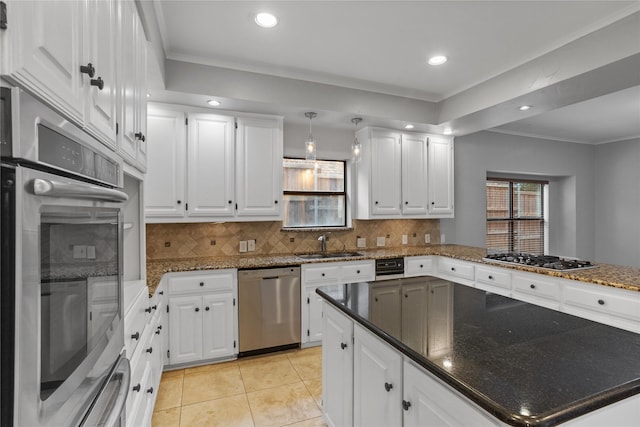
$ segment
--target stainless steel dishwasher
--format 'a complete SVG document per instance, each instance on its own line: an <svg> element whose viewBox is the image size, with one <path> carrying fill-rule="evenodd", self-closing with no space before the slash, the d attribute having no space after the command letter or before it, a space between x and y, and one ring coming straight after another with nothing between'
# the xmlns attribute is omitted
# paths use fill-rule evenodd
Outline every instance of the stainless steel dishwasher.
<svg viewBox="0 0 640 427"><path fill-rule="evenodd" d="M276 268L238 271L239 319L239 355L243 356L290 348L299 347L301 326L300 309L301 300L300 291L300 267L295 267Z"/></svg>

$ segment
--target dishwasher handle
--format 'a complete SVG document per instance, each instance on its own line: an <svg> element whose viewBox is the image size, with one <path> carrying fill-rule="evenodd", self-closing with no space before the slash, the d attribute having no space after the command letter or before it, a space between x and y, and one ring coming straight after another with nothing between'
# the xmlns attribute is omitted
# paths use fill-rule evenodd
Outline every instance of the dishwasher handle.
<svg viewBox="0 0 640 427"><path fill-rule="evenodd" d="M266 280L276 280L280 278L280 276L266 276L268 277L264 277L261 279Z"/></svg>

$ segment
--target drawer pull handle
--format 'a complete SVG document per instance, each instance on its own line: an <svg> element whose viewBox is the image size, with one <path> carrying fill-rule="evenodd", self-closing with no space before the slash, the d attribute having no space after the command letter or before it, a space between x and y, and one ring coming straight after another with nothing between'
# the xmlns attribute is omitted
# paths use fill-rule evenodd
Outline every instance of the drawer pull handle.
<svg viewBox="0 0 640 427"><path fill-rule="evenodd" d="M152 354L152 352L153 348L151 347L150 347L144 351L148 352L146 353Z"/></svg>
<svg viewBox="0 0 640 427"><path fill-rule="evenodd" d="M393 387L394 386L390 383L385 382L384 386L386 391L389 392L390 392Z"/></svg>
<svg viewBox="0 0 640 427"><path fill-rule="evenodd" d="M530 288L533 289L537 288L536 287L535 284L530 284Z"/></svg>
<svg viewBox="0 0 640 427"><path fill-rule="evenodd" d="M141 333L137 332L131 335L131 339L139 340L140 336L140 334Z"/></svg>
<svg viewBox="0 0 640 427"><path fill-rule="evenodd" d="M92 79L90 80L90 84L91 86L95 86L100 90L102 90L104 87L104 82L101 77L96 78L98 79Z"/></svg>
<svg viewBox="0 0 640 427"><path fill-rule="evenodd" d="M152 309L151 307L146 307L144 311L147 313L151 313Z"/></svg>
<svg viewBox="0 0 640 427"><path fill-rule="evenodd" d="M200 308L196 307L195 310L195 312L199 312L200 310Z"/></svg>
<svg viewBox="0 0 640 427"><path fill-rule="evenodd" d="M597 301L599 305L605 305L605 301L602 299L600 299Z"/></svg>
<svg viewBox="0 0 640 427"><path fill-rule="evenodd" d="M210 309L210 308L208 305L205 309L205 311L209 311Z"/></svg>
<svg viewBox="0 0 640 427"><path fill-rule="evenodd" d="M155 333L156 335L160 335L161 332L160 329L157 329Z"/></svg>
<svg viewBox="0 0 640 427"><path fill-rule="evenodd" d="M154 311L157 310L157 305L158 304L154 305L151 307Z"/></svg>
<svg viewBox="0 0 640 427"><path fill-rule="evenodd" d="M138 392L141 390L141 386L139 382L138 384L133 387L132 390Z"/></svg>
<svg viewBox="0 0 640 427"><path fill-rule="evenodd" d="M340 345L343 350L347 348L347 344L345 343L341 343Z"/></svg>
<svg viewBox="0 0 640 427"><path fill-rule="evenodd" d="M325 277L325 273L321 273L321 276L324 277Z"/></svg>
<svg viewBox="0 0 640 427"><path fill-rule="evenodd" d="M160 296L161 295L164 295L164 291L159 291Z"/></svg>
<svg viewBox="0 0 640 427"><path fill-rule="evenodd" d="M93 78L95 74L95 67L91 64L93 63L89 63L85 66L80 66L80 72L84 74L86 74L90 77Z"/></svg>
<svg viewBox="0 0 640 427"><path fill-rule="evenodd" d="M360 270L357 270L357 274L360 274Z"/></svg>
<svg viewBox="0 0 640 427"><path fill-rule="evenodd" d="M154 391L153 387L151 387L145 391L147 391L147 393L152 394Z"/></svg>
<svg viewBox="0 0 640 427"><path fill-rule="evenodd" d="M451 271L455 272L456 271L455 267L451 267Z"/></svg>
<svg viewBox="0 0 640 427"><path fill-rule="evenodd" d="M493 280L494 279L492 275L489 275L488 278L489 280Z"/></svg>
<svg viewBox="0 0 640 427"><path fill-rule="evenodd" d="M200 282L199 284L202 288L204 286L204 282Z"/></svg>
<svg viewBox="0 0 640 427"><path fill-rule="evenodd" d="M408 401L403 400L402 402L402 406L405 411L408 411L411 406L411 403Z"/></svg>
<svg viewBox="0 0 640 427"><path fill-rule="evenodd" d="M419 264L421 265L418 267L423 268L423 264Z"/></svg>

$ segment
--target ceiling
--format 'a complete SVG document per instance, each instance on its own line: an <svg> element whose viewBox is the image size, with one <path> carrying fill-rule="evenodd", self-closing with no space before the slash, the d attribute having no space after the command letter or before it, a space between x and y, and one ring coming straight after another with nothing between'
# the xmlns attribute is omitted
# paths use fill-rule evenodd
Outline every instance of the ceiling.
<svg viewBox="0 0 640 427"><path fill-rule="evenodd" d="M577 40L640 10L638 1L369 1L185 1L153 0L165 59L334 86L423 101L437 105ZM640 86L557 108L530 112L524 120L509 119L495 129L503 132L585 143L600 143L640 136ZM221 97L224 109L282 114L286 121L304 121L305 106ZM169 81L160 82L156 72L150 90L153 100L199 105L216 93L187 93L173 90ZM327 124L334 120L337 127L349 125L354 112L327 108L321 119ZM278 25L271 29L259 28L254 21L255 13L269 11L278 17ZM428 66L426 60L434 54L447 55L448 62L438 67ZM376 125L401 126L401 121L378 116L374 120ZM640 28L637 34L640 46Z"/></svg>

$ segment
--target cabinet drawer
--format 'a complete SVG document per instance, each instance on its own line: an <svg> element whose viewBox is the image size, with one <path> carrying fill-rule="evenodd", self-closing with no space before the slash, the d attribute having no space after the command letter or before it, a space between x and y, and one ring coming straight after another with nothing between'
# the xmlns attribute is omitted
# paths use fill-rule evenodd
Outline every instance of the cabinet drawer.
<svg viewBox="0 0 640 427"><path fill-rule="evenodd" d="M188 273L182 273L169 279L168 284L169 294L189 293L205 291L211 291L232 290L234 281L233 276L234 273L228 272L217 271L214 273L204 274L203 272L194 274Z"/></svg>
<svg viewBox="0 0 640 427"><path fill-rule="evenodd" d="M434 273L434 258L430 256L418 256L414 257L406 257L405 260L405 277L421 276L426 275L430 275Z"/></svg>
<svg viewBox="0 0 640 427"><path fill-rule="evenodd" d="M474 279L474 265L463 261L454 260L448 258L440 257L438 269L440 273L465 279L472 280Z"/></svg>
<svg viewBox="0 0 640 427"><path fill-rule="evenodd" d="M360 281L367 281L374 280L375 275L374 272L374 266L373 261L368 261L366 262L352 262L343 266L341 274L341 280L345 282Z"/></svg>
<svg viewBox="0 0 640 427"><path fill-rule="evenodd" d="M149 310L149 300L147 288L145 285L140 291L134 302L132 307L125 317L125 347L127 356L130 357L133 355L138 343L142 340L142 336L147 322L150 317Z"/></svg>
<svg viewBox="0 0 640 427"><path fill-rule="evenodd" d="M542 280L538 277L533 275L514 274L512 280L514 292L555 300L559 300L560 292L558 283L551 280Z"/></svg>
<svg viewBox="0 0 640 427"><path fill-rule="evenodd" d="M571 284L567 284L564 290L565 304L585 308L612 315L636 320L640 319L640 296L635 293L628 295L621 294L625 290L610 289L600 286L601 289L595 289L589 285Z"/></svg>
<svg viewBox="0 0 640 427"><path fill-rule="evenodd" d="M307 267L303 269L304 279L304 284L311 283L336 283L339 281L340 271L340 267L326 263L326 265L319 266Z"/></svg>
<svg viewBox="0 0 640 427"><path fill-rule="evenodd" d="M510 276L509 272L499 270L495 268L481 267L476 267L475 274L475 280L482 283L507 289L509 289L511 285L510 282Z"/></svg>

